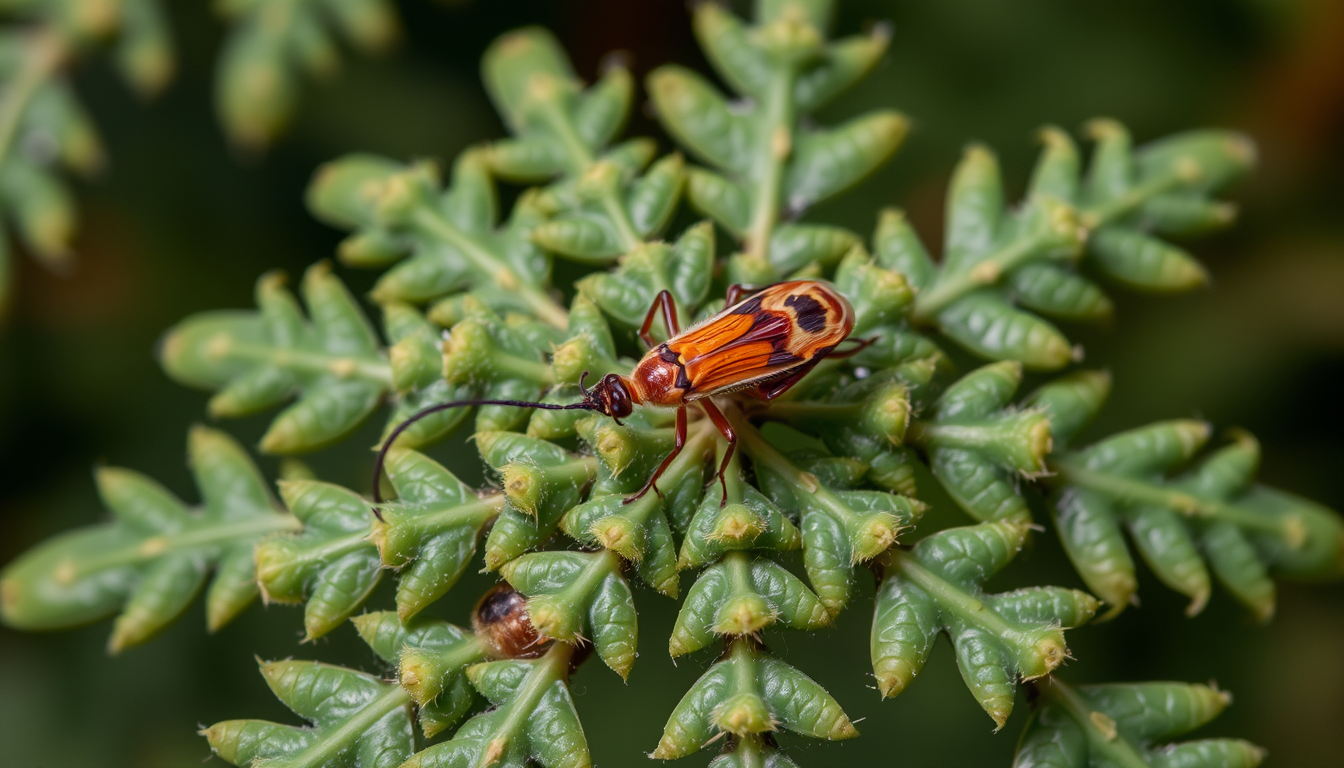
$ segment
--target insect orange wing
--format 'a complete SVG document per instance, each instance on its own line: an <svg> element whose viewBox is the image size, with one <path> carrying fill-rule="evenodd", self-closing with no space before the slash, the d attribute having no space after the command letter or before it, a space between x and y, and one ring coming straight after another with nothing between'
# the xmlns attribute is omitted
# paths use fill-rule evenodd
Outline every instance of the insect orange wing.
<svg viewBox="0 0 1344 768"><path fill-rule="evenodd" d="M676 355L689 385L683 396L689 401L729 392L782 376L827 354L849 335L853 327L853 311L847 301L828 284L817 281L792 281L768 287L668 341L665 348Z"/></svg>

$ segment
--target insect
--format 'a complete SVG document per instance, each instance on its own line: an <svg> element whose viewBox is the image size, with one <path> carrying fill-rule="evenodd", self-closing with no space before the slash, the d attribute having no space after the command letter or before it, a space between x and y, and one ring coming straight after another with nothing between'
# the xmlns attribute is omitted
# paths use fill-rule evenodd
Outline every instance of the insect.
<svg viewBox="0 0 1344 768"><path fill-rule="evenodd" d="M507 583L499 583L482 595L472 614L472 629L488 647L492 656L498 658L534 658L544 652L546 643L539 635L531 623L526 610L526 598Z"/></svg>
<svg viewBox="0 0 1344 768"><path fill-rule="evenodd" d="M674 447L639 491L626 499L627 504L656 489L656 482L684 447L688 431L688 408L695 403L729 444L716 473L723 490L722 503L728 498L724 474L737 447L737 434L712 398L737 392L768 401L788 391L825 358L852 356L874 340L859 340L855 348L837 352L838 345L847 339L854 326L854 312L848 301L827 282L799 279L752 290L736 285L729 287L724 310L683 331L678 322L675 300L667 289L660 292L646 316L638 335L650 348L628 376L609 373L588 389L580 378L583 400L565 405L506 400L466 400L435 405L414 414L396 428L387 438L375 464L374 501L381 504L378 485L386 452L403 430L420 418L445 409L469 405L507 405L555 410L587 410L611 417L619 424L639 405L676 409ZM670 338L657 344L650 331L660 312Z"/></svg>

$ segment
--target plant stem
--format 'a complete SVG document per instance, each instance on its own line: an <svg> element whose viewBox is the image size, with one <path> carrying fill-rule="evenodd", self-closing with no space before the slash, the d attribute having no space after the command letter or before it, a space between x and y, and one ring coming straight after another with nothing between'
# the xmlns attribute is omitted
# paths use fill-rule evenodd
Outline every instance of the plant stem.
<svg viewBox="0 0 1344 768"><path fill-rule="evenodd" d="M958 588L918 563L911 552L893 551L891 557L891 567L930 594L942 607L951 611L964 620L1018 646L1032 647L1033 641L985 605L982 601Z"/></svg>
<svg viewBox="0 0 1344 768"><path fill-rule="evenodd" d="M343 378L357 377L376 382L390 388L393 382L391 366L387 361L375 358L361 358L331 355L327 353L259 345L237 343L230 340L224 354L252 362L267 363L303 373L316 374L334 374Z"/></svg>
<svg viewBox="0 0 1344 768"><path fill-rule="evenodd" d="M352 749L354 744L367 733L384 717L398 708L411 706L412 701L410 693L399 685L387 685L386 689L357 713L313 744L292 757L282 761L286 768L316 768L330 764L339 753Z"/></svg>
<svg viewBox="0 0 1344 768"><path fill-rule="evenodd" d="M508 714L494 731L491 740L492 744L502 738L508 741L518 737L527 723L528 718L536 708L541 698L553 683L567 678L569 665L575 646L564 642L555 642L541 659L533 667L508 704ZM491 746L487 744L485 751L489 751Z"/></svg>
<svg viewBox="0 0 1344 768"><path fill-rule="evenodd" d="M488 276L500 290L517 295L541 320L561 329L568 327L568 312L542 290L523 281L516 271L495 255L462 232L437 209L429 205L421 205L416 208L412 216L412 224L425 235L441 241L453 247L475 266L478 271Z"/></svg>
<svg viewBox="0 0 1344 768"><path fill-rule="evenodd" d="M1050 463L1050 469L1066 484L1097 491L1123 502L1152 504L1170 509L1188 517L1219 518L1240 527L1281 535L1294 548L1301 547L1303 535L1300 523L1294 526L1295 516L1279 520L1269 519L1252 511L1225 502L1202 499L1187 493L1160 487L1140 480L1098 472L1068 461L1055 461Z"/></svg>
<svg viewBox="0 0 1344 768"><path fill-rule="evenodd" d="M1038 687L1044 697L1061 705L1083 730L1089 743L1091 754L1101 762L1121 768L1146 768L1148 762L1124 739L1116 737L1113 721L1103 713L1094 712L1073 689L1056 679L1050 678ZM1109 729L1104 729L1102 725L1110 723Z"/></svg>
<svg viewBox="0 0 1344 768"><path fill-rule="evenodd" d="M755 182L754 206L745 242L745 251L752 256L763 260L767 257L771 234L778 220L784 163L792 151L793 89L795 76L792 66L774 73L764 99L764 116L761 135L757 137L757 146L764 150L757 158L757 176Z"/></svg>
<svg viewBox="0 0 1344 768"><path fill-rule="evenodd" d="M174 534L152 536L135 545L113 550L73 563L70 578L74 580L98 571L125 565L130 565L157 558L170 551L229 544L235 541L247 540L274 533L290 532L301 530L303 526L299 519L290 514L278 514L271 516L214 526L204 526Z"/></svg>

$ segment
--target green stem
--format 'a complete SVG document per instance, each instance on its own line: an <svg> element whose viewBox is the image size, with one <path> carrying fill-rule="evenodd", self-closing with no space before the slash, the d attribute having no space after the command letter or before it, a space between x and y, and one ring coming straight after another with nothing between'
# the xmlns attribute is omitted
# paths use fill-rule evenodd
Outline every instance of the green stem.
<svg viewBox="0 0 1344 768"><path fill-rule="evenodd" d="M466 523L481 525L497 516L505 503L506 495L498 493L464 505L452 506L417 515L409 520L417 532L427 537L458 527Z"/></svg>
<svg viewBox="0 0 1344 768"><path fill-rule="evenodd" d="M1072 719L1078 723L1085 733L1093 758L1099 762L1119 768L1146 768L1149 764L1125 739L1117 737L1112 720L1103 713L1094 712L1075 691L1057 679L1051 678L1045 683L1038 686L1044 697L1062 706Z"/></svg>
<svg viewBox="0 0 1344 768"><path fill-rule="evenodd" d="M576 605L583 604L583 598L595 591L602 581L608 574L619 573L621 558L609 549L594 553L590 562L583 570L577 579L561 593Z"/></svg>
<svg viewBox="0 0 1344 768"><path fill-rule="evenodd" d="M1081 220L1089 230L1093 230L1129 213L1154 196L1176 189L1185 183L1179 174L1173 173L1155 177L1133 188L1117 199L1096 207L1080 210Z"/></svg>
<svg viewBox="0 0 1344 768"><path fill-rule="evenodd" d="M754 462L769 468L792 486L799 503L824 510L843 523L851 523L859 518L828 489L821 485L816 476L799 468L766 441L756 428L735 414L729 415L743 447Z"/></svg>
<svg viewBox="0 0 1344 768"><path fill-rule="evenodd" d="M1269 519L1254 512L1224 502L1202 499L1187 493L1160 487L1144 481L1095 471L1071 462L1056 461L1050 463L1050 470L1066 484L1097 491L1123 502L1151 504L1167 508L1189 517L1219 518L1245 529L1253 529L1281 536L1290 543L1301 540L1300 531L1292 524L1292 518L1281 520Z"/></svg>
<svg viewBox="0 0 1344 768"><path fill-rule="evenodd" d="M757 136L757 146L763 150L757 161L758 174L755 180L754 205L745 242L746 253L763 260L767 257L771 234L778 220L784 164L792 150L793 94L795 74L792 66L775 71L764 98L764 112L761 136Z"/></svg>
<svg viewBox="0 0 1344 768"><path fill-rule="evenodd" d="M492 356L491 360L495 368L509 377L526 379L548 387L553 383L554 375L553 367L546 363L501 353Z"/></svg>
<svg viewBox="0 0 1344 768"><path fill-rule="evenodd" d="M535 710L541 698L554 682L567 679L569 666L575 646L562 642L555 642L547 652L534 666L507 705L508 713L494 730L491 738L492 742L502 738L506 743L521 737L528 719Z"/></svg>
<svg viewBox="0 0 1344 768"><path fill-rule="evenodd" d="M755 592L750 579L750 568L749 557L746 552L734 551L725 555L723 559L732 585L731 594L740 595Z"/></svg>
<svg viewBox="0 0 1344 768"><path fill-rule="evenodd" d="M28 39L22 65L13 80L6 84L0 106L0 164L8 157L29 104L43 83L55 73L65 60L68 52L66 41L54 24L40 29Z"/></svg>
<svg viewBox="0 0 1344 768"><path fill-rule="evenodd" d="M593 164L594 157L591 151L575 131L571 122L561 109L558 98L546 98L541 101L540 113L556 135L569 159L571 175L579 176Z"/></svg>
<svg viewBox="0 0 1344 768"><path fill-rule="evenodd" d="M516 272L499 258L456 227L437 209L428 205L421 205L416 208L411 218L412 224L425 235L442 241L452 246L474 265L478 271L488 276L500 290L516 295L544 322L563 329L568 327L568 312L542 290L524 282Z"/></svg>
<svg viewBox="0 0 1344 768"><path fill-rule="evenodd" d="M600 199L602 206L616 227L618 234L622 241L621 246L624 251L628 252L640 245L643 241L629 217L627 209L622 203L613 189L608 189L603 191Z"/></svg>
<svg viewBox="0 0 1344 768"><path fill-rule="evenodd" d="M176 534L151 536L138 544L113 550L72 564L73 570L70 576L72 581L102 570L149 561L173 551L195 548L223 545L257 538L269 534L302 530L302 522L292 515L278 514L270 516L187 530Z"/></svg>
<svg viewBox="0 0 1344 768"><path fill-rule="evenodd" d="M343 378L357 377L376 382L390 388L393 382L391 366L385 360L332 355L327 353L230 342L224 354L238 359L275 365L279 367L310 374L333 374Z"/></svg>
<svg viewBox="0 0 1344 768"><path fill-rule="evenodd" d="M340 726L327 733L319 740L296 755L282 761L286 768L315 768L332 764L338 755L349 750L384 717L399 708L411 706L412 701L410 693L399 685L388 685L385 690L354 715L342 722Z"/></svg>
<svg viewBox="0 0 1344 768"><path fill-rule="evenodd" d="M891 567L930 594L943 609L949 610L965 621L1020 647L1031 647L1034 642L975 597L961 590L918 563L911 552L895 551L891 557Z"/></svg>
<svg viewBox="0 0 1344 768"><path fill-rule="evenodd" d="M944 308L972 291L995 283L1007 272L1036 256L1041 248L1049 243L1047 236L1042 233L1006 244L967 270L954 274L941 273L933 286L917 295L911 316L918 323L928 323Z"/></svg>

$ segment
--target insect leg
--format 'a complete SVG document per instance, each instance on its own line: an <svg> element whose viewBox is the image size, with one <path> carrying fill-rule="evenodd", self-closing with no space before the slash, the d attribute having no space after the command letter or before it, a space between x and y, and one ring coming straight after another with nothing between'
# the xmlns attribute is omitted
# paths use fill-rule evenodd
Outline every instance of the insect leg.
<svg viewBox="0 0 1344 768"><path fill-rule="evenodd" d="M721 506L727 505L727 491L725 474L736 449L738 440L735 432L726 417L710 399L705 399L698 401L711 421L727 441L727 448L721 461L717 474L722 489Z"/></svg>
<svg viewBox="0 0 1344 768"><path fill-rule="evenodd" d="M669 338L680 334L680 328L675 300L670 291L663 289L656 297L654 303L650 308L642 325L639 336L650 348L657 344L650 333L655 317L661 309L669 336Z"/></svg>
<svg viewBox="0 0 1344 768"><path fill-rule="evenodd" d="M818 356L782 377L765 382L747 390L746 393L759 399L768 401L783 394L794 386L818 364L824 357Z"/></svg>
<svg viewBox="0 0 1344 768"><path fill-rule="evenodd" d="M725 306L731 306L735 304L745 295L756 293L762 290L762 287L750 286L745 286L735 283L730 285L727 291L725 301Z"/></svg>
<svg viewBox="0 0 1344 768"><path fill-rule="evenodd" d="M824 356L833 359L843 359L853 356L877 341L877 336L865 339L848 339L845 341L853 341L856 345L854 348L841 351L835 350L829 352Z"/></svg>
<svg viewBox="0 0 1344 768"><path fill-rule="evenodd" d="M626 498L623 503L630 503L641 498L651 489L661 497L661 492L656 488L656 483L672 462L680 453L687 439L687 407L683 405L677 409L673 448L656 469L642 488L635 494Z"/></svg>

